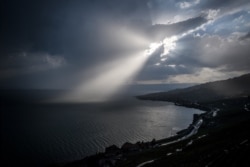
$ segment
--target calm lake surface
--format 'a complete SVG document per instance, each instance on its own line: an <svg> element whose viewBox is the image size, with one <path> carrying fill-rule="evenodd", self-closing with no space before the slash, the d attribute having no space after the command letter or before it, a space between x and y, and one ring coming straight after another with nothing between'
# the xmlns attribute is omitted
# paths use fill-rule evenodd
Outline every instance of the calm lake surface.
<svg viewBox="0 0 250 167"><path fill-rule="evenodd" d="M60 162L66 162L83 158L88 155L94 154L98 152L104 151L105 147L115 144L120 147L124 142L150 141L154 138L159 139L167 137L188 126L192 121L193 113L202 113L199 110L175 106L171 103L163 102L141 101L133 98L126 99L101 103L67 104L27 104L7 106L3 107L1 114L1 152L4 162L11 166L12 163L23 165L24 164L38 166L42 166L53 163Z"/></svg>

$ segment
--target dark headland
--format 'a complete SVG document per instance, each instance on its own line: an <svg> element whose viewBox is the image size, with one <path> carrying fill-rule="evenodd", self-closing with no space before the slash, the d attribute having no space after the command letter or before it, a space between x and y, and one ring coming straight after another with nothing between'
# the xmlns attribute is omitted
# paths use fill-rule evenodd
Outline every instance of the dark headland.
<svg viewBox="0 0 250 167"><path fill-rule="evenodd" d="M193 121L187 129L182 130L175 135L166 139L154 140L148 142L126 143L120 148L114 145L107 148L104 153L99 153L85 158L81 160L61 165L54 166L76 167L80 166L91 167L118 166L116 167L131 167L136 166L140 167L157 166L155 167L164 166L238 166L248 166L250 163L250 80L250 73L242 76L226 80L207 83L182 89L178 89L166 92L156 93L139 96L136 98L143 100L167 101L181 106L195 108L206 111L205 113L198 115L194 115Z"/></svg>

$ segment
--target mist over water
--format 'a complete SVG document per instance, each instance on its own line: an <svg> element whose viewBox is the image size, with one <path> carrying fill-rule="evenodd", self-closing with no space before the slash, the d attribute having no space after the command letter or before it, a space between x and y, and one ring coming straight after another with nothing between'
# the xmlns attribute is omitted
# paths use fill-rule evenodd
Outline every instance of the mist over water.
<svg viewBox="0 0 250 167"><path fill-rule="evenodd" d="M98 152L104 151L105 147L115 144L119 146L126 142L150 141L154 138L159 139L167 137L188 126L191 122L194 113L199 113L202 111L177 106L164 102L160 102L140 101L133 98L127 98L120 100L98 103L66 104L24 104L5 107L2 113L3 119L1 131L2 139L1 143L3 150L4 159L9 163L40 166L58 162L66 162L83 158L88 155L94 154Z"/></svg>

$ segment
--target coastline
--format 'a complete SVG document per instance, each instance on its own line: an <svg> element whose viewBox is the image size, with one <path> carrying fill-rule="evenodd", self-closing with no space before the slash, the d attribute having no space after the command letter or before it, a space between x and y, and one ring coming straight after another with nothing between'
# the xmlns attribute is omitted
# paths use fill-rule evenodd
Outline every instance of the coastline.
<svg viewBox="0 0 250 167"><path fill-rule="evenodd" d="M154 164L153 166L165 166L166 162L170 166L179 166L189 162L190 166L205 166L216 163L221 164L226 160L222 158L226 156L229 161L237 161L240 165L249 159L245 156L249 153L250 139L246 136L250 136L249 131L250 127L249 123L250 119L250 99L248 95L247 97L240 97L229 99L224 99L200 104L196 102L188 102L169 100L160 100L145 98L139 98L139 100L162 101L170 102L175 105L202 110L204 113L193 115L193 120L187 128L179 131L173 136L157 140L153 139L152 141L131 143L127 142L123 144L121 148L114 145L106 148L105 152L86 157L83 159L66 164L64 167L77 167L79 166L94 167L115 166L120 167L136 167L150 166ZM244 152L244 155L239 156L238 153L240 151ZM242 125L244 129L241 128Z"/></svg>
<svg viewBox="0 0 250 167"><path fill-rule="evenodd" d="M200 114L195 114L194 113L192 122L190 123L188 127L177 132L175 135L157 140L153 139L151 140L153 141L141 142L139 141L135 143L125 142L120 148L116 145L112 145L108 147L106 147L104 152L100 152L93 155L87 156L83 159L74 161L63 165L61 166L69 167L78 166L78 164L84 165L87 166L102 166L109 165L113 166L115 165L117 161L123 161L125 156L131 155L139 153L146 151L149 151L150 149L162 147L176 143L187 139L191 137L197 133L200 127L203 123L204 122L203 118L205 117L209 117L212 115L213 111L209 108L201 105L197 103L185 103L175 102L166 100L149 100L151 101L161 101L173 103L173 105L184 107L197 109L205 112ZM150 99L144 99L136 98L139 100L148 100Z"/></svg>
<svg viewBox="0 0 250 167"><path fill-rule="evenodd" d="M173 136L168 137L166 138L160 139L155 142L158 144L163 144L167 145L168 143L171 144L182 140L180 139L183 138L188 135L190 135L189 137L193 136L189 134L196 129L197 132L202 123L200 125L200 121L202 121L203 123L204 119L202 118L207 118L204 120L208 120L208 118L211 118L216 116L216 114L213 114L218 112L218 108L214 109L211 108L207 106L199 104L200 103L189 102L179 101L181 100L176 101L172 100L168 100L150 99L138 96L136 98L140 100L158 101L169 102L174 104L174 105L183 107L197 109L205 112L200 114L195 114L193 115L193 119L192 121L186 129L183 129L179 131ZM197 133L196 131L195 135Z"/></svg>

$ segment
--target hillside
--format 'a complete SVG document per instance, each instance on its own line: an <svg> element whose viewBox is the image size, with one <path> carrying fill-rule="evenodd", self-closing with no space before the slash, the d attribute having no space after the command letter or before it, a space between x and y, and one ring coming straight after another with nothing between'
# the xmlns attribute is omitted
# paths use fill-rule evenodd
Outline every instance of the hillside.
<svg viewBox="0 0 250 167"><path fill-rule="evenodd" d="M249 136L250 106L250 74L246 74L241 76L225 80L207 83L182 89L178 89L166 92L156 93L139 96L137 98L145 100L156 100L173 102L177 105L181 105L183 106L197 108L208 111L202 117L203 122L197 134L185 141L167 146L161 150L156 150L154 153L164 152L156 158L151 156L152 161L145 166L216 166L248 166L249 162L249 152L250 140ZM139 155L136 160L131 157L130 164L135 163L140 157L142 160L145 155ZM124 166L134 166L125 164ZM209 116L212 111L212 116Z"/></svg>
<svg viewBox="0 0 250 167"><path fill-rule="evenodd" d="M148 100L159 100L163 101L182 102L189 102L206 103L215 101L219 100L232 99L241 97L245 97L250 95L250 74L246 74L239 77L237 77L225 80L212 82L207 83L182 89L176 89L171 91L165 92L155 93L139 96L138 97L139 99Z"/></svg>

